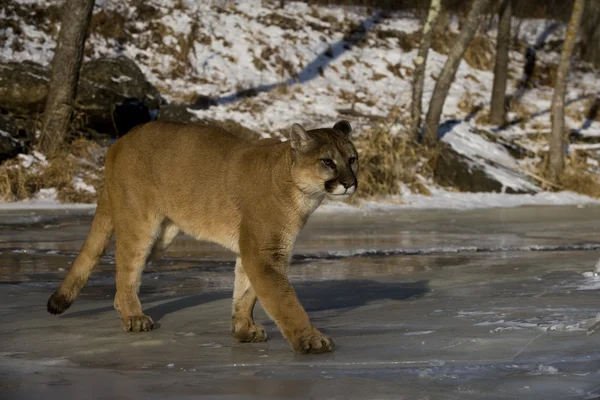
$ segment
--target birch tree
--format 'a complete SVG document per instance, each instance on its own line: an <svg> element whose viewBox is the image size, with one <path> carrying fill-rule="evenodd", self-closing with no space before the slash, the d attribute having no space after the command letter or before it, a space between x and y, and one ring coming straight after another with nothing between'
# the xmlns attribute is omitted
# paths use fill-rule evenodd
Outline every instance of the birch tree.
<svg viewBox="0 0 600 400"><path fill-rule="evenodd" d="M424 136L425 142L431 145L437 142L439 134L439 125L444 103L461 61L468 46L472 40L482 19L483 13L489 5L492 0L474 0L455 44L449 53L445 64L437 80L430 102L424 128L425 135Z"/></svg>
<svg viewBox="0 0 600 400"><path fill-rule="evenodd" d="M576 40L582 17L585 4L585 0L574 0L573 7L566 34L556 75L556 79L551 108L552 131L550 139L549 166L548 177L557 183L564 169L564 147L565 143L564 136L565 125L564 116L564 100L566 88L567 78L570 66L570 60Z"/></svg>
<svg viewBox="0 0 600 400"><path fill-rule="evenodd" d="M40 150L49 154L54 154L62 145L66 136L71 117L73 104L76 94L79 74L87 32L95 0L66 0L63 5L60 31L54 56L52 62L52 73L49 86L48 96L44 113L41 133L37 146Z"/></svg>
<svg viewBox="0 0 600 400"><path fill-rule="evenodd" d="M431 46L435 24L441 9L441 0L431 0L429 11L423 26L420 45L417 57L414 61L415 67L413 74L413 85L411 115L411 126L410 131L417 141L420 137L420 132L422 108L422 100L427 57L429 49Z"/></svg>
<svg viewBox="0 0 600 400"><path fill-rule="evenodd" d="M512 0L503 0L500 6L499 15L499 22L496 49L496 56L494 72L494 79L492 92L490 116L490 123L497 125L501 125L505 123L506 105L506 90L508 74L511 23L512 9Z"/></svg>

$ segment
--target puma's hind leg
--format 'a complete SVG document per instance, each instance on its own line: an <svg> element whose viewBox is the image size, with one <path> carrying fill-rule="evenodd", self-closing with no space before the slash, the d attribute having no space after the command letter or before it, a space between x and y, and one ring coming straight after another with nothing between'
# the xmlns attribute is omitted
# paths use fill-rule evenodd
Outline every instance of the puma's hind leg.
<svg viewBox="0 0 600 400"><path fill-rule="evenodd" d="M257 297L251 285L241 262L241 257L236 258L234 289L232 309L232 319L231 332L234 338L241 342L261 342L267 340L267 335L263 326L255 323L253 319L253 311Z"/></svg>
<svg viewBox="0 0 600 400"><path fill-rule="evenodd" d="M120 314L123 330L136 332L153 330L154 324L153 320L143 313L141 303L138 296L143 269L148 256L160 232L161 221L156 218L138 218L136 224L130 223L129 218L121 218L116 228L116 280L117 292L115 297L114 306Z"/></svg>

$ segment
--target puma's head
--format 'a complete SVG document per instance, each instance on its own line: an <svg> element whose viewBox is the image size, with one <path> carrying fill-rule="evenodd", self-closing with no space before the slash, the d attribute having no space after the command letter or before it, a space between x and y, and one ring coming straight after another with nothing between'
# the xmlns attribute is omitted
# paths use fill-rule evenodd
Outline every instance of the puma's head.
<svg viewBox="0 0 600 400"><path fill-rule="evenodd" d="M357 151L350 140L352 129L348 121L343 120L336 123L333 127L306 131L301 125L295 124L291 127L290 138L293 164L292 169L292 178L299 189L308 196L328 195L332 198L342 199L348 197L356 191L358 183L356 178L359 166Z"/></svg>

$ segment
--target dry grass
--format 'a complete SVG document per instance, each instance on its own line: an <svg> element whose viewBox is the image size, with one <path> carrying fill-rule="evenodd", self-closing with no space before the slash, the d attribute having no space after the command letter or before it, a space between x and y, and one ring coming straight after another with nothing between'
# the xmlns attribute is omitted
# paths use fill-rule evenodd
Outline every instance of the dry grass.
<svg viewBox="0 0 600 400"><path fill-rule="evenodd" d="M479 36L475 36L464 54L464 59L470 67L477 69L489 71L493 69L495 61L495 51L494 46L490 38L486 36L481 35Z"/></svg>
<svg viewBox="0 0 600 400"><path fill-rule="evenodd" d="M554 87L556 81L556 77L558 66L558 64L554 63L548 63L546 64L536 65L531 80L543 86Z"/></svg>
<svg viewBox="0 0 600 400"><path fill-rule="evenodd" d="M475 119L476 124L481 125L491 125L490 112L489 110L482 111L484 112L479 113Z"/></svg>
<svg viewBox="0 0 600 400"><path fill-rule="evenodd" d="M118 12L110 10L101 10L100 12L93 14L88 30L88 34L95 33L107 39L113 39L120 43L124 43L130 39L129 35L125 26L126 24L126 18Z"/></svg>
<svg viewBox="0 0 600 400"><path fill-rule="evenodd" d="M600 198L600 177L596 172L592 171L589 164L587 163L588 155L584 152L573 151L570 156L565 159L565 167L564 171L560 177L558 182L554 182L558 187L542 184L542 188L546 190L566 190L596 198ZM548 154L546 151L541 157L539 163L534 167L537 174L541 176L548 177L549 162Z"/></svg>
<svg viewBox="0 0 600 400"><path fill-rule="evenodd" d="M491 38L485 35L480 34L475 36L469 45L465 53L463 58L466 63L473 68L488 71L493 69L495 60L495 48ZM432 42L432 49L441 54L448 55L458 38L458 34L447 30L447 26L438 21Z"/></svg>
<svg viewBox="0 0 600 400"><path fill-rule="evenodd" d="M568 167L561 177L560 182L561 185L564 189L596 198L600 198L600 181L597 174L589 172L590 171Z"/></svg>
<svg viewBox="0 0 600 400"><path fill-rule="evenodd" d="M515 113L516 119L524 123L528 122L531 118L533 112L525 103L515 98L511 98L509 102L508 111Z"/></svg>
<svg viewBox="0 0 600 400"><path fill-rule="evenodd" d="M0 199L4 201L14 201L29 198L31 194L27 182L27 173L23 167L15 160L9 160L0 165Z"/></svg>
<svg viewBox="0 0 600 400"><path fill-rule="evenodd" d="M428 189L422 182L419 176L432 176L431 161L432 152L428 149L417 143L400 136L391 136L385 126L381 125L365 132L354 141L360 156L359 185L358 196L362 198L371 198L389 195L400 194L399 182L406 184L412 192L430 194Z"/></svg>
<svg viewBox="0 0 600 400"><path fill-rule="evenodd" d="M457 108L466 115L469 115L477 111L480 107L475 98L471 93L465 92L461 97L457 105Z"/></svg>
<svg viewBox="0 0 600 400"><path fill-rule="evenodd" d="M62 202L90 203L96 201L96 193L76 189L73 185L75 176L81 176L86 184L93 185L97 193L102 186L102 177L97 174L103 162L102 148L99 144L83 139L77 139L45 164L39 163L27 168L23 167L19 159L11 159L0 165L0 201L13 201L26 200L31 198L42 189L53 188L57 190L57 199Z"/></svg>
<svg viewBox="0 0 600 400"><path fill-rule="evenodd" d="M565 161L565 169L560 179L559 184L566 190L567 190L597 198L600 198L600 180L597 173L591 171L590 166L587 162L588 156L585 151L581 152L573 151Z"/></svg>

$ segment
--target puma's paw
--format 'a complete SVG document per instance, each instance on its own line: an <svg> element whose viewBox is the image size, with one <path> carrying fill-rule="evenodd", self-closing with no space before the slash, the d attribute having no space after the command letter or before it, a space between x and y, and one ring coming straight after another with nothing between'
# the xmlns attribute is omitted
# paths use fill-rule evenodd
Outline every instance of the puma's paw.
<svg viewBox="0 0 600 400"><path fill-rule="evenodd" d="M315 330L312 334L308 336L302 337L295 341L294 350L300 353L310 353L317 354L322 353L329 352L333 351L335 344L333 340L329 337Z"/></svg>
<svg viewBox="0 0 600 400"><path fill-rule="evenodd" d="M233 337L240 342L262 342L267 340L267 334L265 329L262 325L253 323L249 325L245 324L239 324L233 323L231 331Z"/></svg>
<svg viewBox="0 0 600 400"><path fill-rule="evenodd" d="M148 316L144 315L134 316L121 318L122 325L124 330L130 332L142 332L151 331L154 327L154 323L152 319Z"/></svg>

